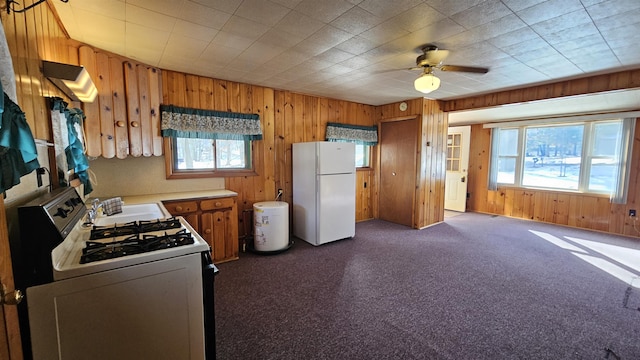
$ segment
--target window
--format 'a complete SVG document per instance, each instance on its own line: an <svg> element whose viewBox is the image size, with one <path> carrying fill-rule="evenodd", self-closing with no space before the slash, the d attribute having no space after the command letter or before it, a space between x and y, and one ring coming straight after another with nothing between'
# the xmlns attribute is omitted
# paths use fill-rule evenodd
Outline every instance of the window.
<svg viewBox="0 0 640 360"><path fill-rule="evenodd" d="M626 169L630 154L632 129L635 125L635 119L619 119L565 124L548 124L505 127L494 127L492 134L492 153L490 173L490 186L495 188L497 184L582 192L611 194L613 198L623 196L627 173Z"/></svg>
<svg viewBox="0 0 640 360"><path fill-rule="evenodd" d="M166 173L168 179L175 178L192 178L226 176L243 176L255 174L253 170L252 153L252 141L262 139L262 133L259 115L255 114L247 114L178 107L173 105L161 105L162 121L161 126L162 134L165 139Z"/></svg>
<svg viewBox="0 0 640 360"><path fill-rule="evenodd" d="M355 153L356 161L355 163L357 168L365 168L370 167L370 158L371 146L369 145L355 144Z"/></svg>
<svg viewBox="0 0 640 360"><path fill-rule="evenodd" d="M222 170L226 169L245 170L251 169L251 141L236 140L176 138L173 149L174 169L178 171L185 170Z"/></svg>

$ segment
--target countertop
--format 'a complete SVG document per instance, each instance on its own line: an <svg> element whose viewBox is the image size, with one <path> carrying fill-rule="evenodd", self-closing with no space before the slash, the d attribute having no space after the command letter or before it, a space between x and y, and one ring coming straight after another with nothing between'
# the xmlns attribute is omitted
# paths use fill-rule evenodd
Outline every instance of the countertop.
<svg viewBox="0 0 640 360"><path fill-rule="evenodd" d="M232 191L223 189L223 190L190 191L182 192L168 193L154 194L130 196L125 196L121 197L125 205L128 204L133 204L154 203L171 200L193 199L202 198L215 198L237 196L238 194Z"/></svg>

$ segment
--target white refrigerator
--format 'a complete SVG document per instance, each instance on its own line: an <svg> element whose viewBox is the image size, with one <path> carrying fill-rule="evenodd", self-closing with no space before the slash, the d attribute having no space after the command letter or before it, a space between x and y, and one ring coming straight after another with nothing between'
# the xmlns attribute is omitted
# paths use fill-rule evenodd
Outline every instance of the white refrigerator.
<svg viewBox="0 0 640 360"><path fill-rule="evenodd" d="M332 142L305 142L293 144L292 153L293 175L293 235L315 246L337 240L355 237L355 147L354 143Z"/></svg>

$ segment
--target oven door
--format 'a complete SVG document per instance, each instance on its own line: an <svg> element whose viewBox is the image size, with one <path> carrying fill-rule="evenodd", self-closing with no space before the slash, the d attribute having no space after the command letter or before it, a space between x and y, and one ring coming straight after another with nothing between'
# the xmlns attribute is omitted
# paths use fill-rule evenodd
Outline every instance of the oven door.
<svg viewBox="0 0 640 360"><path fill-rule="evenodd" d="M205 359L202 272L201 254L197 253L63 280L27 289L27 299L34 359Z"/></svg>

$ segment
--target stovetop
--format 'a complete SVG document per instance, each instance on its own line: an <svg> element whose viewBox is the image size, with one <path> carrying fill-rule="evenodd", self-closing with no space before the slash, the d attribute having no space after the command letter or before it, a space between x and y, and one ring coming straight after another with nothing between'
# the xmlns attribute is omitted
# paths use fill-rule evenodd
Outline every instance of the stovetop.
<svg viewBox="0 0 640 360"><path fill-rule="evenodd" d="M88 228L78 223L63 242L53 250L52 255L54 281L139 264L144 262L155 261L198 252L209 251L209 246L181 216L172 218L147 221L140 221L124 224L117 224L101 227L95 226Z"/></svg>

